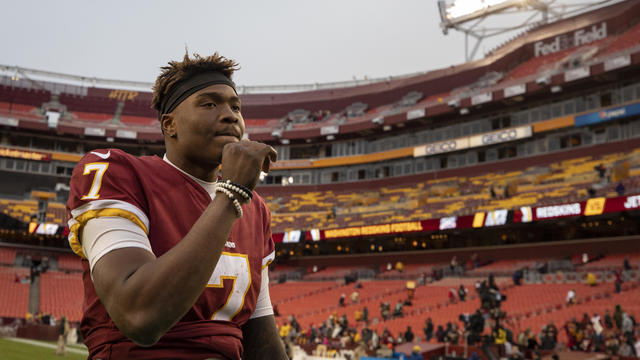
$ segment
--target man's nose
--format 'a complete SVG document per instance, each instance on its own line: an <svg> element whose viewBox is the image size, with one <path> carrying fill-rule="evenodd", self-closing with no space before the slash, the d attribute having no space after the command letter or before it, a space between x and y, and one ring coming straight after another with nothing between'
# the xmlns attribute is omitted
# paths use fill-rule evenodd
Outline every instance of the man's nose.
<svg viewBox="0 0 640 360"><path fill-rule="evenodd" d="M236 112L232 110L230 106L225 106L224 109L221 114L221 120L222 122L233 123L238 123L239 121L239 114Z"/></svg>

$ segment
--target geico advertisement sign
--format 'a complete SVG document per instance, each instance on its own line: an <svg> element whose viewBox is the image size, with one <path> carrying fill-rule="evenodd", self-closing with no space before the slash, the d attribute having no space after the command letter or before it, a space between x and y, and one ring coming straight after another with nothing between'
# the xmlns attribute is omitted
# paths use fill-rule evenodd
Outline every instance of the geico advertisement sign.
<svg viewBox="0 0 640 360"><path fill-rule="evenodd" d="M524 138L532 136L532 131L531 126L521 126L523 127L510 128L483 134L470 137L469 140L469 147L475 147L484 146L493 144L506 142Z"/></svg>
<svg viewBox="0 0 640 360"><path fill-rule="evenodd" d="M589 29L582 29L574 31L573 34L565 34L557 36L549 42L539 41L534 43L534 56L537 57L546 55L590 43L607 37L607 27L605 21L599 25L594 25Z"/></svg>
<svg viewBox="0 0 640 360"><path fill-rule="evenodd" d="M460 139L455 139L433 143L428 144L420 146L414 148L414 157L425 156L443 153L450 152L458 150L465 149L469 147L469 138L458 138Z"/></svg>

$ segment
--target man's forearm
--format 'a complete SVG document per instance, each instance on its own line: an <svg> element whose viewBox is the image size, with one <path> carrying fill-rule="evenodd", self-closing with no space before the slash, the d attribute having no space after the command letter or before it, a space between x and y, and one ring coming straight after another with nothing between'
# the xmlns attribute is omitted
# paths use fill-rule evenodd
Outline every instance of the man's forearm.
<svg viewBox="0 0 640 360"><path fill-rule="evenodd" d="M286 360L288 359L283 342L278 335L277 329L273 315L251 319L243 326L244 350L243 360Z"/></svg>
<svg viewBox="0 0 640 360"><path fill-rule="evenodd" d="M142 332L151 339L144 339L145 343L154 342L178 321L193 305L204 289L217 263L225 243L228 238L235 219L235 210L231 202L224 196L218 196L208 207L184 238L173 248L158 258L135 266L120 284L100 284L98 280L95 288L117 326L125 333L130 332L135 333ZM94 279L100 279L100 262L96 263ZM122 263L131 263L124 259Z"/></svg>

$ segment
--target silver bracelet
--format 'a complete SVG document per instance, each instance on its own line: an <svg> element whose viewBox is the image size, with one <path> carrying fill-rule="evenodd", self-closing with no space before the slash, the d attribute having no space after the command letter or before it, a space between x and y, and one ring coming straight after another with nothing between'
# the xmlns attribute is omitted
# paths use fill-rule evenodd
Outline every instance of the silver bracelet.
<svg viewBox="0 0 640 360"><path fill-rule="evenodd" d="M214 192L221 192L228 196L232 202L235 208L237 214L239 218L243 216L243 211L240 202L236 198L232 192L222 187L218 184L214 187Z"/></svg>

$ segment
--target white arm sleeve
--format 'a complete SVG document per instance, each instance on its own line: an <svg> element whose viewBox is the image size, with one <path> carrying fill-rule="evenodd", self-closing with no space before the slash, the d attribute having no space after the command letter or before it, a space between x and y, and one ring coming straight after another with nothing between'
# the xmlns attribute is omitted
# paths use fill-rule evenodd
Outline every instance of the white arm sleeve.
<svg viewBox="0 0 640 360"><path fill-rule="evenodd" d="M270 298L269 290L269 286L268 267L266 266L262 268L261 283L261 287L259 295L257 300L256 307L253 313L250 317L250 319L256 318L273 314L273 309L272 304Z"/></svg>
<svg viewBox="0 0 640 360"><path fill-rule="evenodd" d="M153 253L149 240L145 232L138 225L127 219L120 217L101 217L89 220L85 225L82 234L82 245L83 251L89 262L91 271L98 260L107 253L114 250L127 247L136 247L141 248Z"/></svg>

